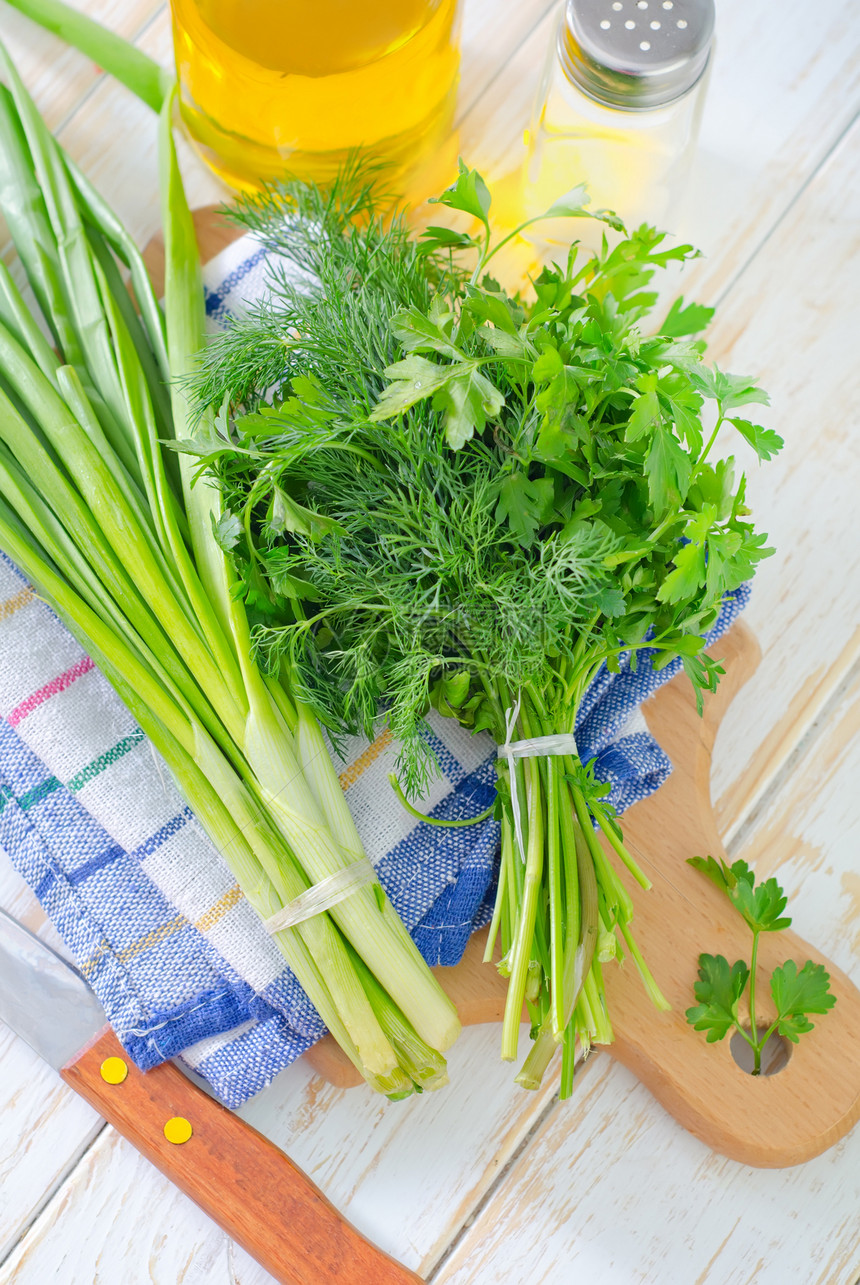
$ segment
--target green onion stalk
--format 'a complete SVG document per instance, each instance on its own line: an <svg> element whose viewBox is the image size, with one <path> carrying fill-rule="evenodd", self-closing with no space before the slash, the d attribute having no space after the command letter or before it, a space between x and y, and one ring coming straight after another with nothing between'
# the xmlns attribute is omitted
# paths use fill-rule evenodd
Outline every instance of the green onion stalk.
<svg viewBox="0 0 860 1285"><path fill-rule="evenodd" d="M256 911L267 920L313 885L366 858L319 727L291 691L288 671L275 684L252 658L249 625L232 570L213 536L220 510L217 489L194 481L191 458L170 448L175 439L194 438L204 446L214 431L212 417L192 418L181 388L204 341L203 294L193 224L180 180L171 131L173 81L150 60L65 6L42 0L17 6L115 71L160 114L159 138L165 255L165 298L162 312L139 253L121 223L50 135L2 46L0 60L0 202L50 342L6 267L0 269L0 545L87 649L167 763L203 826ZM393 1098L443 1084L446 1078L443 1054L459 1033L458 1017L378 883L360 887L328 910L272 936L329 1029L370 1085Z"/></svg>

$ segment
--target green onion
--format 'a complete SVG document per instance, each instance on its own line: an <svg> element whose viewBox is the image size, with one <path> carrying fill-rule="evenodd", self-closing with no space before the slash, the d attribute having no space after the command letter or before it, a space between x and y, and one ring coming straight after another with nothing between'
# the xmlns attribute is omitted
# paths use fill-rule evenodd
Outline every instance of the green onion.
<svg viewBox="0 0 860 1285"><path fill-rule="evenodd" d="M160 147L166 263L164 316L138 253L119 221L48 133L1 45L0 60L9 87L0 92L0 202L33 290L61 355L55 356L7 270L0 272L0 543L97 662L165 761L256 912L268 919L319 881L365 857L318 725L294 697L286 670L278 683L260 671L252 656L249 626L232 571L213 535L221 500L211 484L193 481L191 459L170 449L176 438L215 439L214 420L192 418L181 387L205 338L199 257L173 147L169 82L118 43L107 43L127 82L160 112ZM459 1033L457 1016L378 884L356 891L329 910L272 936L335 1038L374 1089L396 1098L446 1082L443 1054ZM96 56L98 28L66 15L57 29ZM39 20L65 12L59 5L19 5ZM120 268L128 268L137 308L132 306Z"/></svg>

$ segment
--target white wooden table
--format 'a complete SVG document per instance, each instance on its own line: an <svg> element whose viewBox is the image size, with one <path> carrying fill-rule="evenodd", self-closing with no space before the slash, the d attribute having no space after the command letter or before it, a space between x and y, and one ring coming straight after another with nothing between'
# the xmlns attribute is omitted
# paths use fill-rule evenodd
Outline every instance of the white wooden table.
<svg viewBox="0 0 860 1285"><path fill-rule="evenodd" d="M713 787L730 852L753 861L761 875L777 870L791 895L796 928L860 982L860 609L857 520L860 487L858 325L860 196L860 6L853 0L718 1L718 47L684 233L706 252L684 278L684 294L720 306L709 336L712 357L731 370L757 374L774 399L766 418L787 440L783 455L750 478L753 509L779 551L761 570L747 617L764 650L759 670L730 711L717 744ZM628 1073L599 1054L590 1061L571 1103L558 1104L552 1079L534 1096L519 1091L498 1059L496 1028L467 1030L453 1053L451 1091L393 1106L360 1089L337 1092L297 1064L241 1113L281 1144L360 1228L436 1285L566 1285L586 1272L602 1284L854 1285L860 1275L860 1129L818 1160L787 1171L755 1171L712 1154L675 1124ZM263 1285L271 1279L77 1098L18 1040L0 1027L0 1285L144 1285ZM0 2L0 31L49 124L144 244L158 225L153 117L91 65ZM557 6L545 0L466 0L460 151L492 178L509 172L519 161L530 102ZM170 56L168 9L160 0L77 0L80 6L165 62ZM36 926L42 915L25 887L0 857L0 903ZM199 162L184 156L191 204L221 199L221 192Z"/></svg>

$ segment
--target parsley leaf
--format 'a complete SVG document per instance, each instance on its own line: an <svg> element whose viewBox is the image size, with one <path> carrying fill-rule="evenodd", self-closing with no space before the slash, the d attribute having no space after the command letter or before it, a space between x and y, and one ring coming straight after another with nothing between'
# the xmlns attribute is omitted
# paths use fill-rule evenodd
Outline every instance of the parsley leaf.
<svg viewBox="0 0 860 1285"><path fill-rule="evenodd" d="M630 417L626 426L625 435L627 441L634 442L646 435L661 421L660 408L656 390L647 388L633 403Z"/></svg>
<svg viewBox="0 0 860 1285"><path fill-rule="evenodd" d="M696 1030L705 1031L708 1042L715 1042L724 1038L728 1032L738 1022L738 1003L749 978L749 968L740 960L730 966L725 957L700 954L699 959L699 980L694 985L694 992L699 1004L685 1011L687 1020Z"/></svg>
<svg viewBox="0 0 860 1285"><path fill-rule="evenodd" d="M553 494L553 483L548 479L531 480L525 472L515 472L505 477L500 484L498 502L495 515L498 522L506 522L518 542L525 546L532 544L539 528L546 520L552 508Z"/></svg>
<svg viewBox="0 0 860 1285"><path fill-rule="evenodd" d="M504 397L492 383L475 368L464 366L449 367L449 377L435 394L433 406L444 413L445 436L448 444L453 450L459 450L477 433L482 432L488 419L497 415L504 405Z"/></svg>
<svg viewBox="0 0 860 1285"><path fill-rule="evenodd" d="M760 1074L762 1049L774 1031L796 1043L801 1035L813 1029L808 1013L824 1014L834 1006L836 999L829 991L829 976L823 965L807 961L800 970L792 959L774 970L770 979L770 990L778 1015L766 1031L758 1027L755 1008L755 979L760 933L778 931L789 926L791 920L783 914L787 901L784 891L773 876L757 884L753 872L745 861L739 860L729 866L725 861L708 856L690 858L688 863L705 875L730 899L753 933L751 964L749 968L739 960L730 971L722 956L700 955L700 981L694 988L700 1006L687 1010L687 1019L697 1030L706 1030L708 1041L723 1038L732 1025L741 1031L752 1048L754 1057L753 1074ZM737 1002L749 980L750 987L749 1031L743 1030L738 1019Z"/></svg>
<svg viewBox="0 0 860 1285"><path fill-rule="evenodd" d="M695 334L706 328L714 315L715 309L698 304L692 303L685 306L683 296L679 296L673 303L665 319L660 328L659 334L666 336L678 337Z"/></svg>
<svg viewBox="0 0 860 1285"><path fill-rule="evenodd" d="M753 931L778 931L791 925L791 918L781 916L787 904L787 898L775 878L770 878L761 883L754 884L751 872L749 876L740 876L734 886L728 893L730 899Z"/></svg>
<svg viewBox="0 0 860 1285"><path fill-rule="evenodd" d="M421 254L430 254L439 250L456 249L467 249L474 248L476 243L473 237L450 228L429 225L421 235L421 241L416 251Z"/></svg>
<svg viewBox="0 0 860 1285"><path fill-rule="evenodd" d="M414 354L386 368L384 373L390 382L381 395L370 415L371 422L378 422L395 417L435 392L452 378L452 369L451 365L442 365Z"/></svg>
<svg viewBox="0 0 860 1285"><path fill-rule="evenodd" d="M794 960L790 960L773 972L770 985L771 992L778 1015L777 1028L781 1034L796 1044L800 1035L813 1029L813 1023L809 1021L807 1014L825 1014L836 1004L836 998L829 990L829 975L823 965L807 961L799 971Z"/></svg>
<svg viewBox="0 0 860 1285"><path fill-rule="evenodd" d="M458 162L459 174L457 180L451 185L437 198L429 198L429 204L440 203L452 209L463 211L477 218L487 226L491 202L491 195L481 175L475 170L470 170L460 157Z"/></svg>
<svg viewBox="0 0 860 1285"><path fill-rule="evenodd" d="M658 517L683 504L691 478L692 464L689 456L682 448L675 437L665 425L661 424L656 427L644 463L644 470L647 477L649 496Z"/></svg>
<svg viewBox="0 0 860 1285"><path fill-rule="evenodd" d="M238 516L225 508L216 521L213 514L212 519L213 532L217 545L225 552L230 552L237 544L243 534L242 524Z"/></svg>
<svg viewBox="0 0 860 1285"><path fill-rule="evenodd" d="M731 418L730 421L754 450L760 460L769 460L783 448L784 440L773 430L767 429L740 418Z"/></svg>
<svg viewBox="0 0 860 1285"><path fill-rule="evenodd" d="M706 572L705 563L705 550L702 544L688 543L680 548L675 554L673 560L675 569L669 573L658 590L658 599L669 604L674 604L691 598L705 579Z"/></svg>

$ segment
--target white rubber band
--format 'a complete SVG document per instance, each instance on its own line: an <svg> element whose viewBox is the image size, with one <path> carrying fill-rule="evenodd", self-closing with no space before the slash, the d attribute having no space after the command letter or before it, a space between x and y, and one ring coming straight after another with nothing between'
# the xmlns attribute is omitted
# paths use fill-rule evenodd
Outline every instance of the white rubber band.
<svg viewBox="0 0 860 1285"><path fill-rule="evenodd" d="M497 757L506 759L510 766L509 777L512 808L516 841L521 861L525 864L526 860L516 774L514 763L519 758L544 756L577 755L578 751L574 733L564 733L510 741L520 710L520 700L518 696L515 706L506 710L506 739L504 744L498 747Z"/></svg>
<svg viewBox="0 0 860 1285"><path fill-rule="evenodd" d="M270 935L295 926L329 909L351 895L360 888L377 880L376 870L366 857L358 861L313 885L269 918L263 921L263 926Z"/></svg>

